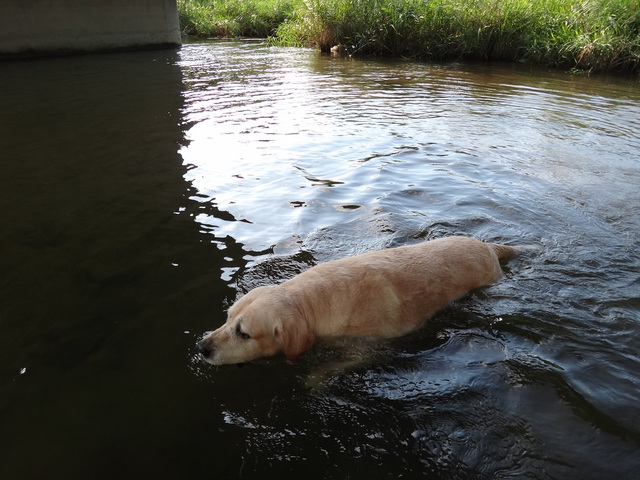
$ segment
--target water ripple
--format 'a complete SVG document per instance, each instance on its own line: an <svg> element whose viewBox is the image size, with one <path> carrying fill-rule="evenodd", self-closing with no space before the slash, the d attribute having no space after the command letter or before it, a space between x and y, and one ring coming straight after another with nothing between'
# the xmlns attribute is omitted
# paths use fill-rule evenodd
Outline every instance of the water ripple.
<svg viewBox="0 0 640 480"><path fill-rule="evenodd" d="M216 241L232 237L246 253L227 280L242 292L263 283L277 283L316 263L341 256L453 234L471 235L485 240L542 245L540 254L513 260L505 269L507 277L487 291L464 299L434 319L433 327L383 348L379 358L329 379L323 387L303 397L286 429L276 420L293 406L287 401L272 408L270 427L253 427L245 448L281 464L304 461L312 444L334 475L345 462L367 471L366 458L409 474L428 471L448 478L518 476L552 478L607 475L612 464L619 473L634 470L640 442L634 420L640 413L636 401L640 367L636 348L640 329L638 294L640 173L640 98L634 82L576 77L520 67L424 64L406 61L364 60L321 56L310 50L273 48L255 44L208 43L186 46L182 51L187 142L180 152L189 169L186 178L199 194L194 200L210 206L193 219ZM227 412L231 424L260 425L258 421Z"/></svg>

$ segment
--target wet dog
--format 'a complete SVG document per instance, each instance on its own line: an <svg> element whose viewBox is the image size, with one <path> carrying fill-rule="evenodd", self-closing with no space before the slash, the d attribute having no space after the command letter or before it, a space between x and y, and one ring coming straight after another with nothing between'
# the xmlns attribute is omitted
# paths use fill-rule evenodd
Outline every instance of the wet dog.
<svg viewBox="0 0 640 480"><path fill-rule="evenodd" d="M236 364L283 353L289 362L294 362L319 339L354 336L391 338L406 334L416 329L443 307L474 289L492 284L503 275L499 261L511 258L516 252L514 247L484 242L466 237L449 237L417 244L377 251L320 264L277 286L258 287L241 298L229 309L226 323L200 340L196 346L203 358L213 365Z"/></svg>

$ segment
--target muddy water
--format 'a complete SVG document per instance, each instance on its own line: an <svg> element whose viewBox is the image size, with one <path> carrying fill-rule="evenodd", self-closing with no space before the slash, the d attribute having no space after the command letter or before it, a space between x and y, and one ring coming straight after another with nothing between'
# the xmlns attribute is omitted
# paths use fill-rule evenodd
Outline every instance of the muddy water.
<svg viewBox="0 0 640 480"><path fill-rule="evenodd" d="M0 67L0 249L0 327L0 477L5 478L433 478L632 478L640 469L639 277L640 89L637 79L585 78L521 66L445 65L332 57L301 49L273 49L251 41L187 44L178 52L152 52L4 63ZM469 235L489 241L536 245L541 250L509 262L503 280L452 305L415 334L379 345L318 346L295 367L275 358L243 367L209 367L198 360L192 347L198 335L223 323L225 306L253 286L281 281L317 262L361 252L455 234ZM326 372L345 350L367 359L342 371Z"/></svg>

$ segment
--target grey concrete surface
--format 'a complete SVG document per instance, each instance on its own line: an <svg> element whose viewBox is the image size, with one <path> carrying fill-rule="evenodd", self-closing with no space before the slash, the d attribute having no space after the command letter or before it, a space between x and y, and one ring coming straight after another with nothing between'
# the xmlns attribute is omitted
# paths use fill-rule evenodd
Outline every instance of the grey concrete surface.
<svg viewBox="0 0 640 480"><path fill-rule="evenodd" d="M1 0L0 5L0 56L34 56L97 51L102 51L173 46L180 44L180 31L176 4L176 0Z"/></svg>

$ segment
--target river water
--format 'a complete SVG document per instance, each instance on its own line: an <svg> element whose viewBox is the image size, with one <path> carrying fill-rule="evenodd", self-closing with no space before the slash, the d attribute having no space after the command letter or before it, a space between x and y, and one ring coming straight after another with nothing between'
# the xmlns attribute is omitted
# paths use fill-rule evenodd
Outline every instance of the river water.
<svg viewBox="0 0 640 480"><path fill-rule="evenodd" d="M637 78L583 77L521 65L431 64L403 60L353 59L244 41L188 43L178 51L95 55L0 63L0 283L0 477L8 479L137 478L512 478L567 479L634 478L640 471L640 212L640 85ZM294 367L277 358L237 367L211 367L198 360L193 344L201 334L220 325L232 300L256 285L280 282L313 264L346 255L456 234L539 248L508 263L502 280L453 304L413 335L374 345L317 346ZM332 371L328 366L345 354L362 356L360 363Z"/></svg>

